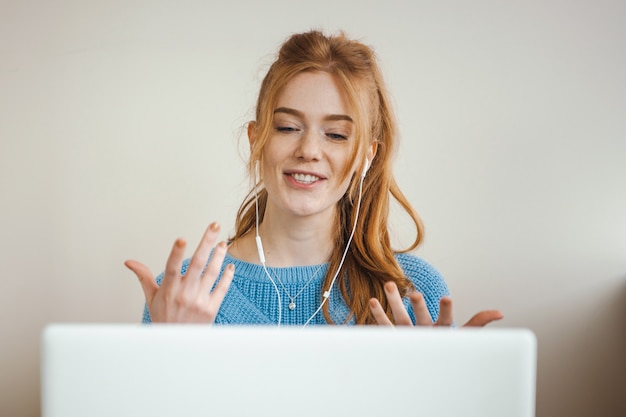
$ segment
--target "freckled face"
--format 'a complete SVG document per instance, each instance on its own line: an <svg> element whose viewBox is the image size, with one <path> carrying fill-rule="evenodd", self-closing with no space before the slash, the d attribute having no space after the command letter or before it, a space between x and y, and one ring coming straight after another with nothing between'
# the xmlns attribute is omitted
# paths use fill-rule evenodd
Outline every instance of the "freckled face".
<svg viewBox="0 0 626 417"><path fill-rule="evenodd" d="M351 176L345 179L340 178L347 165L352 164L351 155L355 140L354 135L353 115L347 101L345 93L333 77L325 72L305 72L294 77L284 88L278 99L273 116L272 133L263 149L261 173L268 196L267 214L275 211L283 215L307 216L318 215L327 216L332 221L336 204L348 188Z"/></svg>

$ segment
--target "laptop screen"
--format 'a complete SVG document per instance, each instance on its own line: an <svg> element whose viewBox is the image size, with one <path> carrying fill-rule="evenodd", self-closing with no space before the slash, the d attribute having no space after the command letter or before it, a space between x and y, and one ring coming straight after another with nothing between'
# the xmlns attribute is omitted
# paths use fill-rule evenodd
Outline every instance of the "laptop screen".
<svg viewBox="0 0 626 417"><path fill-rule="evenodd" d="M288 417L421 415L428 416L534 417L535 403L536 339L529 330L493 328L489 329L393 328L373 326L323 326L310 328L212 327L197 325L154 325L52 324L42 333L42 417L127 416L284 416Z"/></svg>

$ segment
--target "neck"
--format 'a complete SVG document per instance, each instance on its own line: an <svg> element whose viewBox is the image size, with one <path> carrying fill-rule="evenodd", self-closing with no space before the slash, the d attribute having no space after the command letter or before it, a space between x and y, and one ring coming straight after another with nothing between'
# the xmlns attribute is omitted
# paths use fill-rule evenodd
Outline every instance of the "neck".
<svg viewBox="0 0 626 417"><path fill-rule="evenodd" d="M314 265L327 262L333 249L334 235L333 231L335 222L334 213L330 212L314 216L300 217L285 217L284 213L273 215L271 210L267 210L263 221L259 226L259 234L262 239L267 265L277 267Z"/></svg>

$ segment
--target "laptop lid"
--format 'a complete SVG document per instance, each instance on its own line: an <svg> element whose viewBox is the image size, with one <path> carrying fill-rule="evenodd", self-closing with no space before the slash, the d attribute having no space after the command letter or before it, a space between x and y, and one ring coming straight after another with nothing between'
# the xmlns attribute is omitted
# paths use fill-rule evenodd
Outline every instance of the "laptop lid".
<svg viewBox="0 0 626 417"><path fill-rule="evenodd" d="M52 324L42 332L42 417L207 416L282 416L288 417L417 415L430 416L531 417L535 409L536 339L530 331L521 329L445 329L325 326L307 328L229 327L211 327L199 325L154 325Z"/></svg>

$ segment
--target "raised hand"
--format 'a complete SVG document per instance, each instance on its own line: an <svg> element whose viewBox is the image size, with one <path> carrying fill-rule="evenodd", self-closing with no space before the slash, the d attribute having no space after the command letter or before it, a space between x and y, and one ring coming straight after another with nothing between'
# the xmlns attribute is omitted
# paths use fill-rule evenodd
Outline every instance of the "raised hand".
<svg viewBox="0 0 626 417"><path fill-rule="evenodd" d="M373 297L369 302L371 312L379 325L414 325L408 313L403 304L402 299L394 282L387 282L384 287L386 296L392 311L393 321L388 318L379 301ZM442 297L440 301L440 309L439 316L436 322L433 322L422 294L418 292L412 292L409 297L415 316L417 326L451 326L453 323L452 300L448 297ZM493 321L504 318L502 314L499 310L485 310L476 314L462 326L467 327L481 327L486 325Z"/></svg>
<svg viewBox="0 0 626 417"><path fill-rule="evenodd" d="M218 284L211 290L218 277L227 249L226 242L221 242L214 248L212 259L208 261L220 229L218 223L212 223L206 230L201 241L191 259L185 274L181 275L181 270L187 242L183 239L176 239L167 261L163 278L160 288L150 269L138 261L129 260L124 263L138 278L141 284L151 318L153 322L178 322L213 323L223 299L232 281L235 267L231 264L226 267Z"/></svg>

